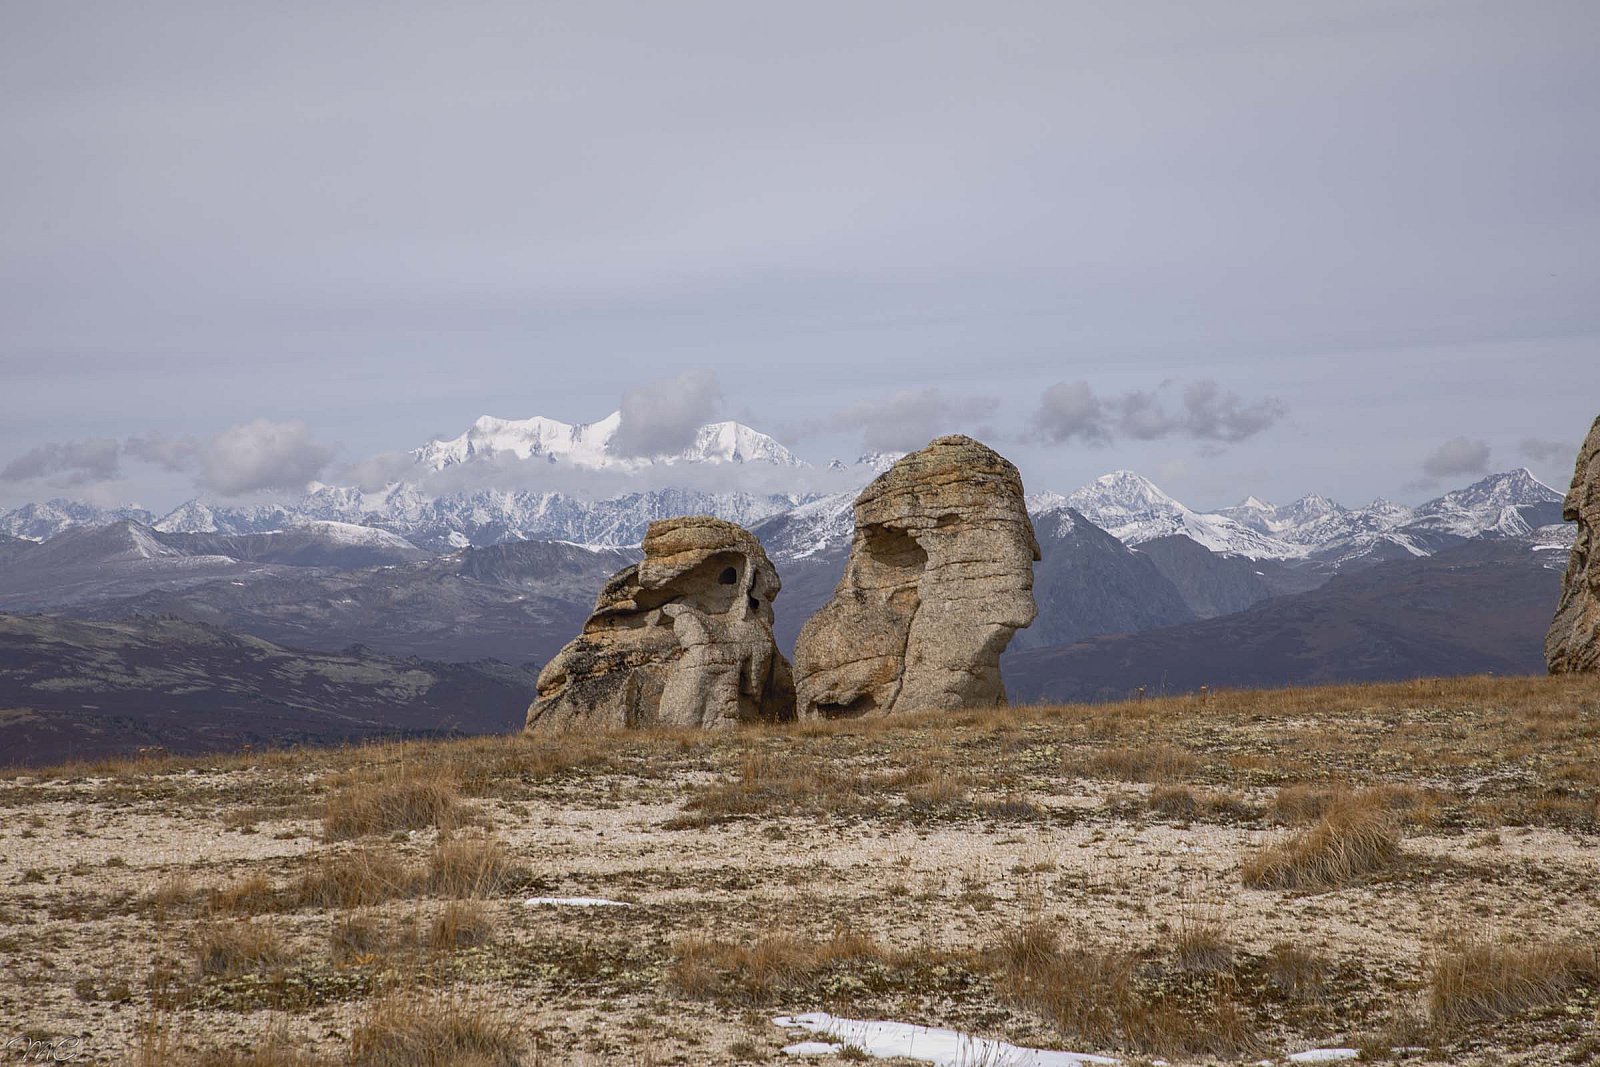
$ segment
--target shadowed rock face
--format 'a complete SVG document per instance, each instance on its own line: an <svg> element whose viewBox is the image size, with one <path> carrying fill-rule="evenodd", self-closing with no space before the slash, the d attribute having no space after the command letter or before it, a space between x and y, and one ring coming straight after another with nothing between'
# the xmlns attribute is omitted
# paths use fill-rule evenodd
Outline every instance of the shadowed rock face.
<svg viewBox="0 0 1600 1067"><path fill-rule="evenodd" d="M644 561L615 574L605 586L582 632L547 665L538 678L538 697L527 712L528 731L657 726L720 727L748 721L779 721L794 718L794 689L789 665L778 651L772 635L773 601L780 589L779 577L757 540L739 525L703 515L652 522L643 543Z"/></svg>
<svg viewBox="0 0 1600 1067"><path fill-rule="evenodd" d="M1032 565L1040 551L1025 506L1020 475L1011 463L972 438L948 435L903 458L861 492L854 505L855 531L849 561L833 597L802 629L795 651L799 716L836 718L919 710L990 706L1006 702L998 660L1015 631L1032 623L1037 611L1032 594Z"/></svg>
<svg viewBox="0 0 1600 1067"><path fill-rule="evenodd" d="M1571 487L1564 501L1563 519L1579 524L1563 582L1561 599L1545 643L1545 658L1551 673L1587 672L1600 671L1600 418L1596 419L1580 451Z"/></svg>

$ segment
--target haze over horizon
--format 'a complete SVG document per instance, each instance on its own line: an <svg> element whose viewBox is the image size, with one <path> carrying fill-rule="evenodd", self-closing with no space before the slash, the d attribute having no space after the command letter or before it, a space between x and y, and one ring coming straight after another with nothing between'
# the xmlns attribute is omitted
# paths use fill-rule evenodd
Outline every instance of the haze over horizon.
<svg viewBox="0 0 1600 1067"><path fill-rule="evenodd" d="M1589 48L1600 14L1590 3L1351 3L1324 10L1259 3L1183 6L885 4L772 9L700 3L663 10L596 4L387 5L383 9L251 8L160 2L10 7L0 39L0 126L14 157L1 177L0 508L59 495L156 507L198 494L228 501L362 470L488 414L591 422L621 407L630 448L645 454L712 418L744 421L818 465L872 448L915 449L939 432L974 432L1019 463L1031 489L1068 491L1113 468L1136 469L1196 508L1320 493L1350 505L1382 496L1414 503L1492 471L1524 466L1560 490L1600 400L1599 151L1592 136L1600 86Z"/></svg>

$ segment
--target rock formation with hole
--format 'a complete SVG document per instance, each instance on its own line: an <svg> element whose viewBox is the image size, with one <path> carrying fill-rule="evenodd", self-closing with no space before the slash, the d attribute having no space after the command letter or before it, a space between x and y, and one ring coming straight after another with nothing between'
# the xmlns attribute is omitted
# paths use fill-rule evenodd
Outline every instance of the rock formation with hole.
<svg viewBox="0 0 1600 1067"><path fill-rule="evenodd" d="M1545 643L1545 658L1551 673L1600 672L1600 417L1597 417L1578 455L1574 476L1563 506L1563 519L1578 523L1577 537L1568 560L1558 607Z"/></svg>
<svg viewBox="0 0 1600 1067"><path fill-rule="evenodd" d="M845 572L831 600L804 625L794 652L800 718L834 718L999 705L1006 702L998 661L1015 631L1032 623L1037 611L1032 594L1032 564L1041 556L1026 508L1020 474L1010 462L976 440L960 435L937 438L922 450L905 456L863 490L854 503L855 532Z"/></svg>
<svg viewBox="0 0 1600 1067"><path fill-rule="evenodd" d="M615 574L605 585L583 630L541 672L526 724L529 731L658 726L719 727L750 721L778 721L794 718L794 692L791 669L773 641L773 601L780 589L778 574L755 537L739 525L703 515L651 522L643 542L644 560Z"/></svg>

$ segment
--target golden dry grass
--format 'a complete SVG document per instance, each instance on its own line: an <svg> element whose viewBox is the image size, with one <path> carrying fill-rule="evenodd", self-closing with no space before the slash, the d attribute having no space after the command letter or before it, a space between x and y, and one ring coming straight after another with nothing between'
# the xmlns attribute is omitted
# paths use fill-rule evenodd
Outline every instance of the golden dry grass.
<svg viewBox="0 0 1600 1067"><path fill-rule="evenodd" d="M300 906L347 909L375 905L385 901L415 895L423 882L423 873L390 850L377 847L367 847L344 852L325 852L303 873L294 889L293 900Z"/></svg>
<svg viewBox="0 0 1600 1067"><path fill-rule="evenodd" d="M673 961L668 971L668 980L676 990L688 996L765 1004L776 995L801 988L832 967L871 961L894 964L898 958L870 937L842 927L824 939L809 939L793 934L772 934L745 942L731 942L698 935L681 938L673 947Z"/></svg>
<svg viewBox="0 0 1600 1067"><path fill-rule="evenodd" d="M1082 941L1065 945L1055 928L1033 921L1003 935L990 951L1004 992L1014 1001L1030 1008L1049 1020L1066 1039L1091 1047L1128 1048L1164 1056L1247 1056L1263 1047L1250 1013L1238 1000L1226 976L1214 975L1208 994L1181 1006L1173 997L1151 992L1141 981L1142 958L1127 949L1105 949ZM1201 947L1214 963L1221 946L1208 937Z"/></svg>
<svg viewBox="0 0 1600 1067"><path fill-rule="evenodd" d="M1108 776L1136 782L1160 782L1169 783L1194 775L1203 765L1193 752L1168 743L1160 742L1134 747L1114 747L1098 751L1086 762L1089 772L1099 776Z"/></svg>
<svg viewBox="0 0 1600 1067"><path fill-rule="evenodd" d="M513 864L504 842L493 837L466 836L440 840L429 859L426 881L427 888L436 895L455 898L495 896L508 888L523 875Z"/></svg>
<svg viewBox="0 0 1600 1067"><path fill-rule="evenodd" d="M189 1048L170 1026L163 1025L157 1019L141 1028L136 1044L127 1061L128 1067L334 1067L331 1061L300 1048L281 1032L273 1032L251 1049Z"/></svg>
<svg viewBox="0 0 1600 1067"><path fill-rule="evenodd" d="M1370 791L1337 795L1326 807L1317 824L1280 844L1265 847L1245 858L1240 875L1246 887L1269 889L1329 889L1391 867L1401 858L1400 837L1397 821L1380 792Z"/></svg>
<svg viewBox="0 0 1600 1067"><path fill-rule="evenodd" d="M325 840L336 841L378 833L429 828L450 829L462 824L468 818L461 801L458 779L450 768L427 764L403 763L368 774L347 775L327 800L323 821Z"/></svg>
<svg viewBox="0 0 1600 1067"><path fill-rule="evenodd" d="M1431 1022L1441 1031L1452 1032L1473 1024L1492 1023L1529 1009L1559 1002L1576 986L1600 981L1600 948L1595 945L1545 944L1517 945L1495 940L1459 940L1445 947L1433 964L1428 1005Z"/></svg>
<svg viewBox="0 0 1600 1067"><path fill-rule="evenodd" d="M483 905L477 901L451 900L429 925L428 944L433 950L444 952L485 945L493 939L493 924Z"/></svg>
<svg viewBox="0 0 1600 1067"><path fill-rule="evenodd" d="M252 921L213 921L197 930L193 946L196 969L200 975L217 976L233 976L254 972L263 972L286 965L293 957L278 932L264 923Z"/></svg>
<svg viewBox="0 0 1600 1067"><path fill-rule="evenodd" d="M349 1067L521 1067L525 1041L514 1025L482 1009L449 999L427 999L414 996L395 996L379 1001L351 1033Z"/></svg>

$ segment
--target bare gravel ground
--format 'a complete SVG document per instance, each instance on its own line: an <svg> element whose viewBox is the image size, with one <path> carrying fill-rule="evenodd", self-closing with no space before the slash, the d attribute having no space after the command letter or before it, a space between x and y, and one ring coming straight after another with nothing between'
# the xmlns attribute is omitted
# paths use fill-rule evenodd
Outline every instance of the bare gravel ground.
<svg viewBox="0 0 1600 1067"><path fill-rule="evenodd" d="M819 724L711 735L662 732L548 740L506 738L74 766L0 776L0 1062L223 1063L713 1064L794 1062L780 1049L807 1036L773 1026L772 1017L810 1011L951 1027L1024 1045L1112 1055L1128 1062L1273 1062L1304 1048L1350 1046L1366 1057L1472 1064L1590 1063L1600 1048L1600 678L1456 680ZM527 906L528 897L600 897L628 907ZM410 1045L373 1035L430 1032Z"/></svg>

